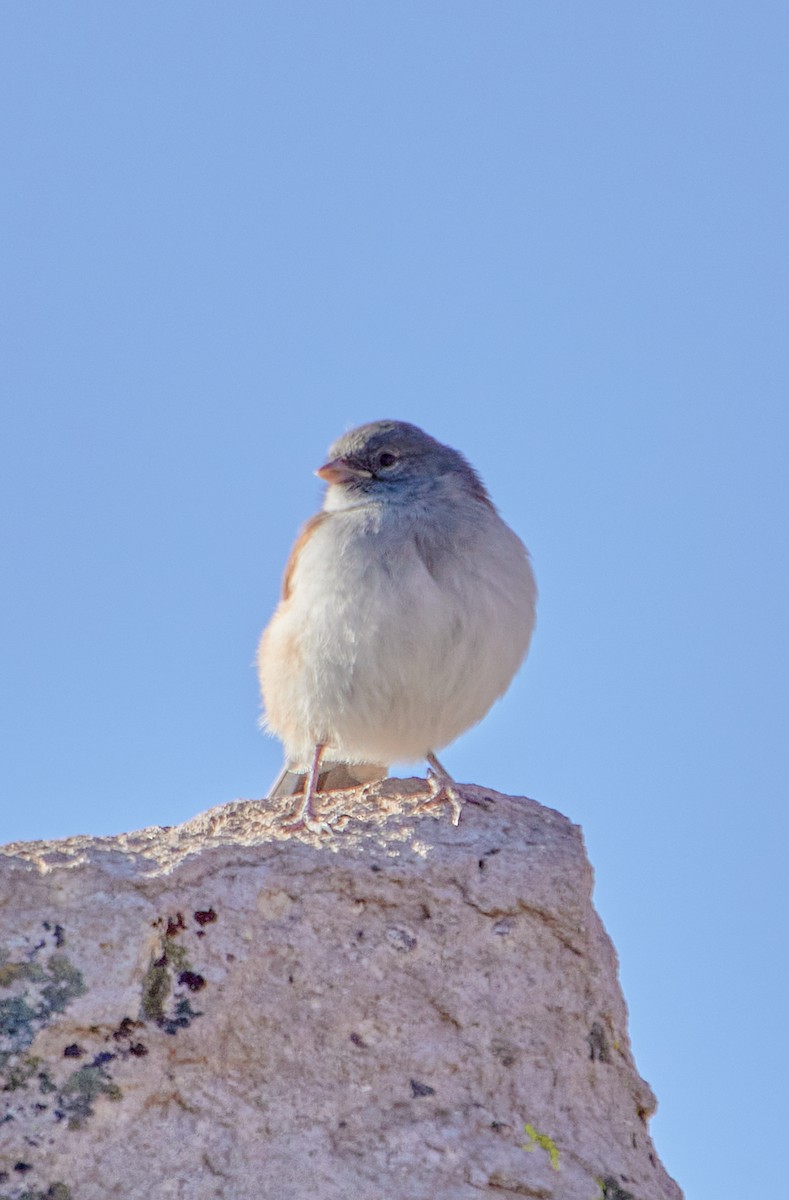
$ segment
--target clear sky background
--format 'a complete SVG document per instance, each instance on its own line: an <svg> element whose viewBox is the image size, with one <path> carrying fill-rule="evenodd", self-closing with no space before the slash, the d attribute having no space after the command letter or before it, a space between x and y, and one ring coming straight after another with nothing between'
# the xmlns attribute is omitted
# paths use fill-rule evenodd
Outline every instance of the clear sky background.
<svg viewBox="0 0 789 1200"><path fill-rule="evenodd" d="M731 1200L786 1192L787 833L787 333L787 77L789 17L785 2L580 3L498 0L63 3L19 1L2 5L2 478L2 729L0 841L173 824L231 798L263 796L280 763L279 747L259 733L254 646L276 600L283 565L299 524L318 506L322 487L312 474L330 442L350 425L381 417L406 418L467 453L532 553L541 592L538 629L526 669L487 719L442 756L457 778L540 799L582 824L596 873L596 902L619 951L637 1064L661 1100L651 1129L664 1162L692 1198Z"/></svg>

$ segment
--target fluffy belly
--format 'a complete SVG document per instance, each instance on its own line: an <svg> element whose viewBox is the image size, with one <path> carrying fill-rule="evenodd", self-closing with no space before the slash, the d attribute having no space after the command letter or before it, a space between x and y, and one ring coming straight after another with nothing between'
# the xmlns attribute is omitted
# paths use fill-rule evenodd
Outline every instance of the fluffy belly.
<svg viewBox="0 0 789 1200"><path fill-rule="evenodd" d="M259 664L268 728L283 740L290 760L306 765L316 742L326 742L328 758L386 763L423 759L428 750L439 750L479 720L506 689L526 653L534 620L532 578L524 555L525 574L513 580L510 589L494 588L479 576L442 579L440 587L417 560L395 580L383 570L351 588L345 580L323 581L305 604L282 604L260 643ZM306 601L307 587L299 590Z"/></svg>

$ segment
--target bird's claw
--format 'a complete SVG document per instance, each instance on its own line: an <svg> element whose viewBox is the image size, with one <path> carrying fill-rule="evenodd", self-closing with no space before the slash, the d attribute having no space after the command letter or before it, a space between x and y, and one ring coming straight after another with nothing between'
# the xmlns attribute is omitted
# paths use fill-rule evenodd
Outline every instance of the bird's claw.
<svg viewBox="0 0 789 1200"><path fill-rule="evenodd" d="M329 803L328 812L324 801L322 817L315 810L315 802L309 805L303 803L293 813L282 816L278 822L279 828L286 832L307 832L319 835L333 835L338 828L342 829L351 815L347 810L343 794L344 789L337 789L335 801ZM328 797L330 793L320 793Z"/></svg>
<svg viewBox="0 0 789 1200"><path fill-rule="evenodd" d="M323 818L316 813L311 806L302 804L296 811L287 816L283 816L278 823L281 830L288 833L299 832L307 832L318 835L333 835L334 831L332 826L342 814L338 813L332 813Z"/></svg>
<svg viewBox="0 0 789 1200"><path fill-rule="evenodd" d="M334 832L329 821L322 820L306 816L302 817L294 814L294 819L290 821L282 822L279 828L284 832L288 833L301 832L307 832L319 835L333 834Z"/></svg>
<svg viewBox="0 0 789 1200"><path fill-rule="evenodd" d="M457 785L448 777L443 777L430 766L427 772L427 783L429 791L429 796L418 804L418 809L428 809L437 808L446 803L450 804L451 812L451 824L458 826L463 804Z"/></svg>

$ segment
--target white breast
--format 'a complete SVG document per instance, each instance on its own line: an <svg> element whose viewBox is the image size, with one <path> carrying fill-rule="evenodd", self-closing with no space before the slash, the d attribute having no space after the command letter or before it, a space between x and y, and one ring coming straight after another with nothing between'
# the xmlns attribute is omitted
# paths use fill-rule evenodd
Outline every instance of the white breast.
<svg viewBox="0 0 789 1200"><path fill-rule="evenodd" d="M422 759L429 750L439 750L480 719L506 689L527 652L535 620L536 587L524 546L492 509L484 508L441 556L421 555L415 535L420 527L400 520L388 523L376 513L359 509L331 515L306 543L293 576L291 596L280 605L262 639L258 659L268 728L283 740L290 760L306 765L316 742L328 742L327 758L385 763Z"/></svg>

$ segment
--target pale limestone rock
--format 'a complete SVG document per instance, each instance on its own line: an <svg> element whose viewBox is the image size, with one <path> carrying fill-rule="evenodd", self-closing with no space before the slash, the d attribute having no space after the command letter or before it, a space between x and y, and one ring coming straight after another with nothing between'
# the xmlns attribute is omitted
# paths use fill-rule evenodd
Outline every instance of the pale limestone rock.
<svg viewBox="0 0 789 1200"><path fill-rule="evenodd" d="M155 828L113 838L81 838L8 846L0 857L0 1055L5 1083L0 1129L0 1197L75 1200L469 1200L521 1197L564 1200L680 1200L681 1192L657 1160L646 1126L655 1101L632 1062L614 951L591 904L592 875L577 826L538 803L472 788L458 828L442 813L416 811L418 782L393 780L336 797L334 835L287 834L260 803L243 801L217 808L178 828Z"/></svg>

